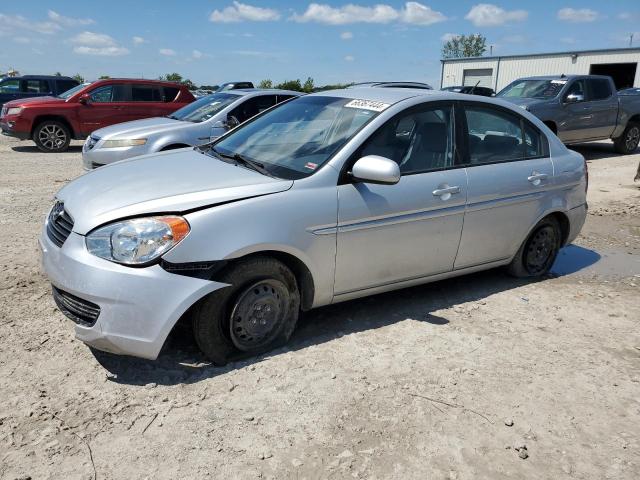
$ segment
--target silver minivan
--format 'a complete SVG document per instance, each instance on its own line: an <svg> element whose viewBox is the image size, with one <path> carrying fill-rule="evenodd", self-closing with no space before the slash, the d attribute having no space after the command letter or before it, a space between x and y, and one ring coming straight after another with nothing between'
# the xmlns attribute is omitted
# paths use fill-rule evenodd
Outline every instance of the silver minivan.
<svg viewBox="0 0 640 480"><path fill-rule="evenodd" d="M214 140L236 126L261 112L289 99L299 96L299 92L271 89L245 89L220 92L205 96L193 102L165 117L157 117L121 123L94 131L86 140L82 149L83 166L86 171L124 159L156 152L206 144Z"/></svg>
<svg viewBox="0 0 640 480"><path fill-rule="evenodd" d="M173 327L181 319L192 321L195 338L202 351L218 365L232 357L264 352L289 340L301 311L360 297L500 266L519 277L540 277L549 271L560 248L576 239L586 218L587 170L583 156L568 150L537 118L522 109L490 98L427 90L355 88L302 96L257 116L206 146L138 157L95 170L69 183L58 193L41 235L44 268L52 283L54 298L61 310L75 322L76 337L101 350L155 359Z"/></svg>

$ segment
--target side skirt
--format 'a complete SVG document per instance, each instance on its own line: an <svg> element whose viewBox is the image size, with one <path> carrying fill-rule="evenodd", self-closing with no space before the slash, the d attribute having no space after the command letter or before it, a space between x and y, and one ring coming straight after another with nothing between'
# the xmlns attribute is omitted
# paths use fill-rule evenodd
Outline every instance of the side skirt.
<svg viewBox="0 0 640 480"><path fill-rule="evenodd" d="M364 289L335 295L333 299L332 304L377 294L396 290L433 282L463 275L507 265L512 259L508 258L488 263L464 268L429 276L400 281L392 283Z"/></svg>

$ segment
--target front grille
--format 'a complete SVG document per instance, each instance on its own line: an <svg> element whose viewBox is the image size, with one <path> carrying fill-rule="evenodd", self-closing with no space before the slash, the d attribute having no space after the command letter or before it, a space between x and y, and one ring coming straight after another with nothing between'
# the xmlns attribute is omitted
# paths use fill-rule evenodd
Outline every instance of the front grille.
<svg viewBox="0 0 640 480"><path fill-rule="evenodd" d="M47 235L51 241L59 247L62 246L72 231L73 225L73 220L64 209L64 204L58 200L51 210L47 219L46 226Z"/></svg>
<svg viewBox="0 0 640 480"><path fill-rule="evenodd" d="M100 313L100 307L97 305L77 297L61 290L52 286L54 300L61 312L66 316L76 323L85 326L93 326L96 322Z"/></svg>

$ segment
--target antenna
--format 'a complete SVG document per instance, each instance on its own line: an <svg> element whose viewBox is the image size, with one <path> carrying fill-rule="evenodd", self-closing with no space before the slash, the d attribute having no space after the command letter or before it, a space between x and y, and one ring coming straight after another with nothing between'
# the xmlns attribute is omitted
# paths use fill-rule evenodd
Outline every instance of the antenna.
<svg viewBox="0 0 640 480"><path fill-rule="evenodd" d="M634 33L631 33L630 36L629 47L632 47L633 45L633 41Z"/></svg>

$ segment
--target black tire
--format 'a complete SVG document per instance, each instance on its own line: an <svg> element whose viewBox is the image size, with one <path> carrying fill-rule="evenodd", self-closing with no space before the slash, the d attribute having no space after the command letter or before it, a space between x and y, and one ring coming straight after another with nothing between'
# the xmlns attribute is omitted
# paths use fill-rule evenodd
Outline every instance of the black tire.
<svg viewBox="0 0 640 480"><path fill-rule="evenodd" d="M224 365L233 358L256 355L273 349L286 343L295 329L300 309L300 295L295 275L281 262L269 257L256 257L241 261L215 280L231 285L207 296L196 305L193 312L193 328L196 341L203 353L217 365Z"/></svg>
<svg viewBox="0 0 640 480"><path fill-rule="evenodd" d="M519 249L512 261L508 267L508 272L512 275L519 278L530 278L543 276L548 273L554 263L562 244L562 232L559 223L552 215L541 220L535 227Z"/></svg>
<svg viewBox="0 0 640 480"><path fill-rule="evenodd" d="M637 149L640 142L640 123L634 122L629 122L622 135L614 140L614 149L617 153L624 154L632 154Z"/></svg>
<svg viewBox="0 0 640 480"><path fill-rule="evenodd" d="M57 153L66 151L68 149L71 139L71 134L69 129L64 123L56 121L48 120L39 124L34 131L32 138L39 150L46 153Z"/></svg>

